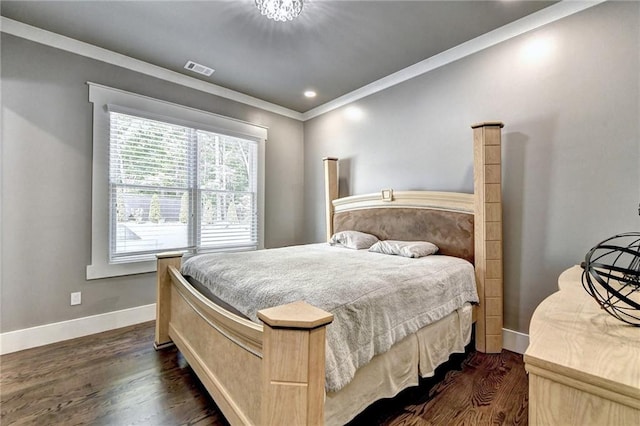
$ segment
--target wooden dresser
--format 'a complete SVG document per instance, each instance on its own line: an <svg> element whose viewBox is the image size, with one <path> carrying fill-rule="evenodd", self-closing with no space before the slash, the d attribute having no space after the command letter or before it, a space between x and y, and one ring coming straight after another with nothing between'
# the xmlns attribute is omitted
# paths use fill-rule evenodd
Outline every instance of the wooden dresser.
<svg viewBox="0 0 640 426"><path fill-rule="evenodd" d="M628 325L613 317L600 308L594 299L581 286L581 267L575 266L562 273L558 280L559 291L545 299L537 308L532 318L530 328L530 344L524 355L525 367L529 374L529 425L635 425L640 425L640 328Z"/></svg>

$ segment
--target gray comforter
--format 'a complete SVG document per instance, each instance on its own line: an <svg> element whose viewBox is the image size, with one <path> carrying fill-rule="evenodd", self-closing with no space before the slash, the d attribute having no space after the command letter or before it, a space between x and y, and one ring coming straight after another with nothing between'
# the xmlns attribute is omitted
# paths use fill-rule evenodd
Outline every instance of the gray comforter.
<svg viewBox="0 0 640 426"><path fill-rule="evenodd" d="M214 295L233 306L252 320L258 322L257 311L265 308L302 300L332 313L335 321L327 327L326 376L327 391L337 391L349 383L358 368L366 364L376 355L384 352L408 335L458 309L466 302L478 302L473 267L469 262L456 258L438 255L414 259L335 247L323 243L242 253L224 253L194 256L185 262L181 271L207 286Z"/></svg>

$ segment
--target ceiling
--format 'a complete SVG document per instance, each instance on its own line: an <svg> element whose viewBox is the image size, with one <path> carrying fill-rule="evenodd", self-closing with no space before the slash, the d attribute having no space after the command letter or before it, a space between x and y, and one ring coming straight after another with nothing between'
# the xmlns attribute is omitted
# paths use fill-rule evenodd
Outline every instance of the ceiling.
<svg viewBox="0 0 640 426"><path fill-rule="evenodd" d="M302 113L478 36L551 5L556 1L526 1L512 0L490 1L336 1L306 0L301 16L290 22L274 22L260 15L252 0L214 1L4 1L0 3L2 16L85 42L267 101ZM188 59L216 69L210 77L201 76L183 68ZM303 96L304 90L314 90L318 95L311 100Z"/></svg>

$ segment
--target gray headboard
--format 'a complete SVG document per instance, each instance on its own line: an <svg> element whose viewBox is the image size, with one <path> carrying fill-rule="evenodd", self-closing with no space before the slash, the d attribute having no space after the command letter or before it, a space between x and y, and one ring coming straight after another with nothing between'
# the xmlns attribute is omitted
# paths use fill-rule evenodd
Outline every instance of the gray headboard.
<svg viewBox="0 0 640 426"><path fill-rule="evenodd" d="M334 232L345 230L354 230L375 235L382 240L427 241L434 243L439 247L439 254L463 258L473 263L474 259L474 214L430 209L414 208L371 208L335 213L333 221Z"/></svg>
<svg viewBox="0 0 640 426"><path fill-rule="evenodd" d="M474 227L473 198L471 194L433 192L429 191L413 191L395 192L387 190L379 194L341 198L334 201L333 232L352 230L370 233L383 240L428 241L434 243L440 248L439 253L466 259L473 263L474 259Z"/></svg>

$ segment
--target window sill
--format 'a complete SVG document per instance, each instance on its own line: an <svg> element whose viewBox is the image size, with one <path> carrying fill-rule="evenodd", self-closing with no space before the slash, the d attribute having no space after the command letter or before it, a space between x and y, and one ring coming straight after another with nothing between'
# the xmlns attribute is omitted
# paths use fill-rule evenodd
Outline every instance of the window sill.
<svg viewBox="0 0 640 426"><path fill-rule="evenodd" d="M156 260L150 260L146 261L128 263L110 264L108 263L88 265L86 269L86 279L90 280L122 276L139 274L156 272L157 269Z"/></svg>

